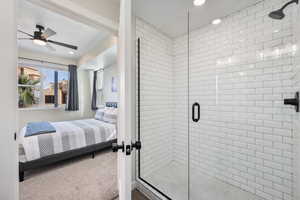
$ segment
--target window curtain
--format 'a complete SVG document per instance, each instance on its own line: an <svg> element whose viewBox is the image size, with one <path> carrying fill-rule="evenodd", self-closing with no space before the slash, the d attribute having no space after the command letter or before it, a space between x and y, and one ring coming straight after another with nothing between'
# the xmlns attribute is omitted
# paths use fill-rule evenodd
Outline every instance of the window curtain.
<svg viewBox="0 0 300 200"><path fill-rule="evenodd" d="M93 74L93 85L92 98L91 109L93 110L97 110L97 71L94 71Z"/></svg>
<svg viewBox="0 0 300 200"><path fill-rule="evenodd" d="M78 89L78 85L77 70L77 66L75 65L70 65L68 66L69 70L69 84L68 97L67 110L71 111L75 111L79 110L79 104Z"/></svg>
<svg viewBox="0 0 300 200"><path fill-rule="evenodd" d="M54 106L57 107L58 107L58 73L56 70L54 73Z"/></svg>

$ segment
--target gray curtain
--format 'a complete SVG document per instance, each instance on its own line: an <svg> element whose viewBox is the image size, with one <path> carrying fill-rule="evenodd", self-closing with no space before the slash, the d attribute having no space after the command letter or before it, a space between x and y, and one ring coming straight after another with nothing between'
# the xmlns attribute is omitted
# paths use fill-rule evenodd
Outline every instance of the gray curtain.
<svg viewBox="0 0 300 200"><path fill-rule="evenodd" d="M56 70L54 73L54 106L57 107L58 107L58 73Z"/></svg>
<svg viewBox="0 0 300 200"><path fill-rule="evenodd" d="M77 70L77 66L75 65L69 65L69 84L68 97L67 110L71 111L75 111L79 110L79 105L78 88Z"/></svg>
<svg viewBox="0 0 300 200"><path fill-rule="evenodd" d="M93 79L93 89L92 98L91 109L93 110L97 110L97 73L99 72L95 71L94 70Z"/></svg>

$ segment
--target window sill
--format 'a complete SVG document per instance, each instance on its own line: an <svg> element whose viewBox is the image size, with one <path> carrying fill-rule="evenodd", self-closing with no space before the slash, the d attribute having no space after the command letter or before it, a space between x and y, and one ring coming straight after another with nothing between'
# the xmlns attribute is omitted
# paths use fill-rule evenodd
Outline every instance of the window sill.
<svg viewBox="0 0 300 200"><path fill-rule="evenodd" d="M50 110L65 110L65 106L59 106L57 107L43 107L27 108L18 108L18 111L41 111L45 110L43 111Z"/></svg>

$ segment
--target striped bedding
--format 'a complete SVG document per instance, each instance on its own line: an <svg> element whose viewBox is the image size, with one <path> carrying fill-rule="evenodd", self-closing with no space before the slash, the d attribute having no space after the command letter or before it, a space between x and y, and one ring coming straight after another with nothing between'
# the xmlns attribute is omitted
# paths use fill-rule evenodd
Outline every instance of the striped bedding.
<svg viewBox="0 0 300 200"><path fill-rule="evenodd" d="M83 119L85 120L68 121L60 122L56 122L50 123L55 127L56 131L55 133L44 134L35 136L24 137L26 129L26 127L23 128L20 134L20 145L22 146L25 156L20 156L23 162L26 161L30 161L58 153L81 148L92 145L116 139L116 125L93 119Z"/></svg>

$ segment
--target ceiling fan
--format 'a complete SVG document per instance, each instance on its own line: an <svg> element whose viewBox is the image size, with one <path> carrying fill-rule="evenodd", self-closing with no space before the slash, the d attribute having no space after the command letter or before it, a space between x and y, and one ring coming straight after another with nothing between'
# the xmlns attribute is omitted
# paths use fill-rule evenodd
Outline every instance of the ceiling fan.
<svg viewBox="0 0 300 200"><path fill-rule="evenodd" d="M55 48L51 46L51 44L50 43L68 48L76 50L78 49L78 47L73 45L72 45L51 40L48 39L48 38L56 34L56 32L49 28L45 29L44 27L40 25L36 25L37 30L36 32L35 30L33 35L25 32L21 30L18 30L18 32L22 33L30 37L31 38L18 38L18 40L32 40L34 44L40 45L41 46L45 46L50 50L55 51Z"/></svg>

